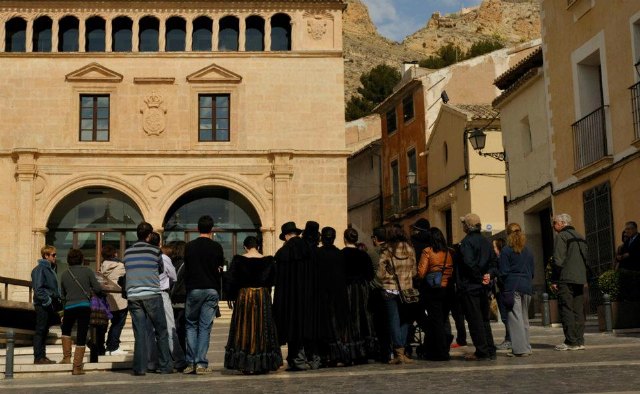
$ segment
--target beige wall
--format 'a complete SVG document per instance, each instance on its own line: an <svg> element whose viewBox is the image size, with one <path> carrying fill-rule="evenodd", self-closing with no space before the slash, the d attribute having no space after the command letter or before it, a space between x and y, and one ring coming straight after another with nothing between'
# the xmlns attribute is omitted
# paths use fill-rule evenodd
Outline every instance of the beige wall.
<svg viewBox="0 0 640 394"><path fill-rule="evenodd" d="M337 1L319 5L314 2L301 1L287 6L293 20L293 51L282 52L60 53L0 53L0 117L0 178L5 186L0 192L0 219L9 224L0 231L0 275L27 279L45 237L48 218L55 206L73 191L89 186L106 186L119 190L134 200L146 220L159 228L171 204L188 191L205 186L222 186L239 192L254 206L260 218L266 253L274 253L281 242L277 239L283 222L293 220L303 227L306 220L316 220L323 226L333 226L340 232L347 224L347 192L343 86L344 82L341 35L341 7ZM231 142L197 142L198 93L231 93ZM78 99L82 92L111 94L110 142L78 142ZM145 100L153 94L162 98L161 115L167 126L160 133L150 132ZM253 13L258 5L247 2L234 5L234 13L242 15ZM41 2L19 2L26 18L32 18ZM72 2L77 16L85 17L92 3ZM2 8L17 2L0 1L0 21L16 13ZM146 1L128 7L124 14L143 14ZM169 3L154 3L155 12L162 15ZM210 12L213 18L228 11L217 9ZM186 9L178 12L192 17L196 11ZM281 10L269 9L264 12L270 15Z"/></svg>
<svg viewBox="0 0 640 394"><path fill-rule="evenodd" d="M575 227L584 232L583 191L607 181L611 184L613 231L614 242L619 242L619 233L627 220L640 220L640 203L637 198L629 198L640 193L640 183L637 176L639 154L637 149L640 144L635 140L629 87L639 80L633 65L639 56L640 40L638 25L640 18L640 3L633 1L577 1L570 7L552 0L546 0L542 2L543 22L543 48L545 60L545 84L547 89L553 182L556 195L553 202L555 213L566 212L573 216ZM578 69L585 55L598 52L590 61L601 63L603 99L607 123L608 155L605 159L579 172L574 171L574 143L571 124L586 115L584 103L589 97L581 87Z"/></svg>

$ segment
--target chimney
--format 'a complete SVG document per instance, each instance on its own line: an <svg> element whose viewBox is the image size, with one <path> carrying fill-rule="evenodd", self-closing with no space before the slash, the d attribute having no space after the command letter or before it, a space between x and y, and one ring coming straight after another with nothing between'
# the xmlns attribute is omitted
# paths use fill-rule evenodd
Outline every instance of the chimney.
<svg viewBox="0 0 640 394"><path fill-rule="evenodd" d="M416 60L412 60L414 61L405 61L403 62L402 69L403 75L408 71L413 68L414 68L418 67L419 62Z"/></svg>

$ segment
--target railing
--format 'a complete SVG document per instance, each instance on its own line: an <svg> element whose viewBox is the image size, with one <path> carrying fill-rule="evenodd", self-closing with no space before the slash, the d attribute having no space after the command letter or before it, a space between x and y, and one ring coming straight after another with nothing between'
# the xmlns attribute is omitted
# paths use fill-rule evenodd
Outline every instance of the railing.
<svg viewBox="0 0 640 394"><path fill-rule="evenodd" d="M607 147L605 115L605 106L602 106L579 120L572 124L573 133L575 169L577 171L602 158L607 154Z"/></svg>
<svg viewBox="0 0 640 394"><path fill-rule="evenodd" d="M0 283L4 284L4 300L8 300L8 295L9 285L27 287L29 288L29 303L33 302L32 301L32 289L31 285L32 285L31 281L4 277L0 277Z"/></svg>
<svg viewBox="0 0 640 394"><path fill-rule="evenodd" d="M400 195L388 195L383 198L384 210L384 216L387 218L393 215L398 215L414 208L419 208L419 190L417 185L413 185L404 188L400 191Z"/></svg>
<svg viewBox="0 0 640 394"><path fill-rule="evenodd" d="M631 97L632 110L634 131L635 131L635 139L640 139L640 81L630 87Z"/></svg>

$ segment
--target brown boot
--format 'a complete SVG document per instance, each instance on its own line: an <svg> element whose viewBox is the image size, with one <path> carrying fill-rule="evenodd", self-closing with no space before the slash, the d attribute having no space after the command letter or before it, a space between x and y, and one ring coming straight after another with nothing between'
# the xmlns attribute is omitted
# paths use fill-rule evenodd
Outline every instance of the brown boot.
<svg viewBox="0 0 640 394"><path fill-rule="evenodd" d="M62 340L63 358L61 362L60 360L60 364L71 364L72 344L72 340L70 336L62 336Z"/></svg>
<svg viewBox="0 0 640 394"><path fill-rule="evenodd" d="M404 348L397 348L395 349L394 350L394 358L388 361L390 362L387 363L394 365L401 364L403 363L404 353Z"/></svg>
<svg viewBox="0 0 640 394"><path fill-rule="evenodd" d="M405 349L403 348L404 349L400 349L399 355L400 359L401 357L402 363L411 364L415 362L409 357L409 356L405 354Z"/></svg>
<svg viewBox="0 0 640 394"><path fill-rule="evenodd" d="M73 360L73 368L72 375L81 375L85 374L84 370L83 369L83 362L85 351L85 346L76 346L75 349Z"/></svg>

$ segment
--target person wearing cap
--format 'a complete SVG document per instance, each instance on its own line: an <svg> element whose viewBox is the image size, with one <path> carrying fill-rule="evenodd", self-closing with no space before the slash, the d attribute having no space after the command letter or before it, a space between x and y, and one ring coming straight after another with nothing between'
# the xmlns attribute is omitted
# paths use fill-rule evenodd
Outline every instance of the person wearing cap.
<svg viewBox="0 0 640 394"><path fill-rule="evenodd" d="M273 306L273 313L280 345L287 344L288 348L287 361L290 371L303 371L315 366L310 364L308 360L310 357L313 362L316 357L314 353L316 346L315 340L316 332L317 304L316 279L312 269L310 248L306 242L299 236L302 232L293 221L282 224L279 239L285 243L275 254L276 266L276 275Z"/></svg>
<svg viewBox="0 0 640 394"><path fill-rule="evenodd" d="M496 360L496 350L491 329L489 315L489 285L491 276L496 276L497 258L490 241L480 234L481 222L479 216L472 212L460 218L466 235L460 243L460 251L461 257L458 262L456 272L456 281L457 287L468 323L469 331L476 349L474 353L465 356L465 360L471 361Z"/></svg>

